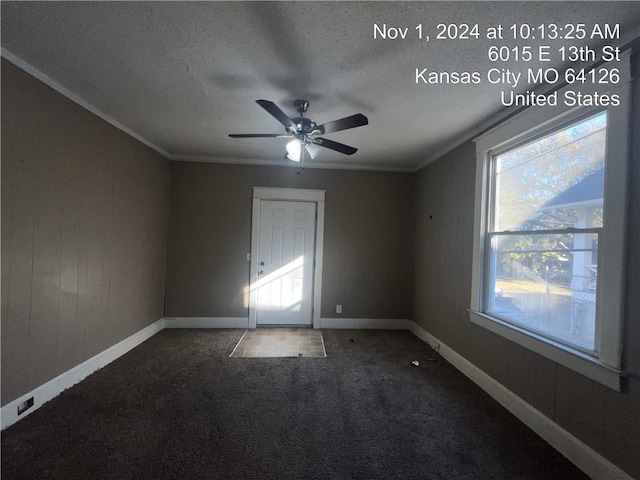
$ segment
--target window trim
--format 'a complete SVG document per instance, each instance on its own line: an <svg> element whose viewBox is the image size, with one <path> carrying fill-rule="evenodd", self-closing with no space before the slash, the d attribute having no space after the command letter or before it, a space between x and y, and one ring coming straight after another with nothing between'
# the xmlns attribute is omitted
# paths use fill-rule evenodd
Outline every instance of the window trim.
<svg viewBox="0 0 640 480"><path fill-rule="evenodd" d="M620 95L620 105L616 107L569 107L559 100L558 106L528 108L475 139L476 147L476 177L471 302L469 311L472 322L615 390L620 391L623 372L621 368L623 329L624 271L627 198L627 174L629 151L629 125L631 97L630 56L628 50L614 66L620 69L621 82L608 92ZM486 276L490 198L490 179L491 157L494 153L533 140L549 131L606 109L608 113L605 178L604 209L605 225L599 234L598 269L598 289L596 303L595 357L581 351L485 313L483 295ZM595 91L593 87L572 85L558 90L559 99L569 89L586 93Z"/></svg>

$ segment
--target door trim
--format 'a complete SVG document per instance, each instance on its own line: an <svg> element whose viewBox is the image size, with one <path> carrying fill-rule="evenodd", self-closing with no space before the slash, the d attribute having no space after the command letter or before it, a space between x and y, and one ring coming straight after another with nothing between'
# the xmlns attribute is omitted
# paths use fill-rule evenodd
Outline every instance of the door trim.
<svg viewBox="0 0 640 480"><path fill-rule="evenodd" d="M249 301L249 328L254 329L257 325L257 291L256 287L258 280L258 260L261 202L265 200L296 201L316 203L316 220L314 258L312 324L314 329L320 328L323 252L324 224L325 198L326 190L317 190L263 187L253 187L253 201L252 210L250 268Z"/></svg>

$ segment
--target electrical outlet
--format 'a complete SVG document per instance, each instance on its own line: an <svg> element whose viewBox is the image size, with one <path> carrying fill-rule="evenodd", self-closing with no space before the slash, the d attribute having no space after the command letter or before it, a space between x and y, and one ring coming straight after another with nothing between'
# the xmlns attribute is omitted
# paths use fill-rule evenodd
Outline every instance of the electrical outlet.
<svg viewBox="0 0 640 480"><path fill-rule="evenodd" d="M336 313L340 314L341 312L342 314L342 305L336 305Z"/></svg>
<svg viewBox="0 0 640 480"><path fill-rule="evenodd" d="M17 410L18 415L20 415L30 408L34 405L34 397L30 397L30 398L18 405Z"/></svg>

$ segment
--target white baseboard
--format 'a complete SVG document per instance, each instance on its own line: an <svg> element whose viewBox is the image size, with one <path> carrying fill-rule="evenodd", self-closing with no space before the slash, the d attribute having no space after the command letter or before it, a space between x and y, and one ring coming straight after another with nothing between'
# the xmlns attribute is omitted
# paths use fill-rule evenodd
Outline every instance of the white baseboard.
<svg viewBox="0 0 640 480"><path fill-rule="evenodd" d="M63 373L42 385L23 395L1 408L0 415L0 424L2 430L13 424L37 410L42 405L57 396L65 390L78 383L94 372L102 368L123 355L165 328L165 319L163 318L134 334L82 363ZM18 406L33 396L34 405L19 416L17 412Z"/></svg>
<svg viewBox="0 0 640 480"><path fill-rule="evenodd" d="M335 329L399 329L404 330L409 329L409 320L403 319L379 319L349 318L320 318L320 328ZM246 317L165 317L165 328L248 328L248 322L250 320Z"/></svg>
<svg viewBox="0 0 640 480"><path fill-rule="evenodd" d="M165 328L248 328L248 317L165 317Z"/></svg>
<svg viewBox="0 0 640 480"><path fill-rule="evenodd" d="M539 411L529 404L435 337L414 322L409 320L409 330L419 338L426 342L444 358L480 387L509 411L584 472L593 479L622 480L634 480L629 475Z"/></svg>
<svg viewBox="0 0 640 480"><path fill-rule="evenodd" d="M410 320L404 319L384 319L376 318L372 319L362 318L320 318L320 328L329 329L396 329L405 330L409 329L409 324Z"/></svg>

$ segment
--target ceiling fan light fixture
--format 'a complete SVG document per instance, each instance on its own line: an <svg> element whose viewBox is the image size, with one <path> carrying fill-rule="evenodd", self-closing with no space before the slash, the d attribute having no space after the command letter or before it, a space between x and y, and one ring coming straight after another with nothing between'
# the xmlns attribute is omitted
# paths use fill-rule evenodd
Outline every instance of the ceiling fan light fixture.
<svg viewBox="0 0 640 480"><path fill-rule="evenodd" d="M305 148L311 159L315 159L319 153L320 153L321 149L315 145L310 143L306 144Z"/></svg>
<svg viewBox="0 0 640 480"><path fill-rule="evenodd" d="M302 150L302 145L300 141L295 138L287 143L286 147L287 153L287 158L295 162L300 162L301 158Z"/></svg>

